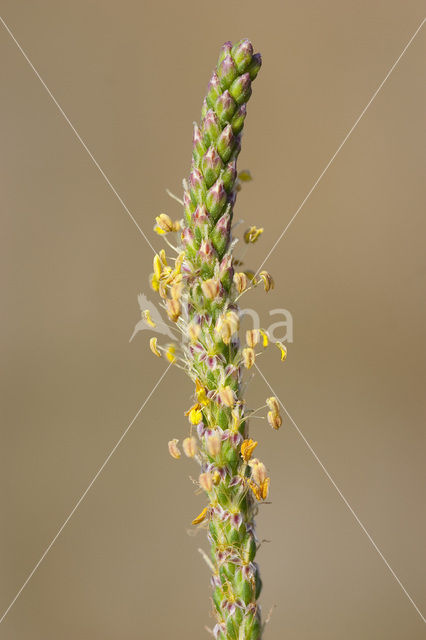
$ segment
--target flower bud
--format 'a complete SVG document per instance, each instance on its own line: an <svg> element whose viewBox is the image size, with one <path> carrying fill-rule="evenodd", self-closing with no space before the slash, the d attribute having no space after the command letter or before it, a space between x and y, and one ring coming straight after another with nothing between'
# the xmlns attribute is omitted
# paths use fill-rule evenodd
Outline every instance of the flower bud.
<svg viewBox="0 0 426 640"><path fill-rule="evenodd" d="M260 69L262 64L262 60L261 55L260 53L257 53L253 55L251 62L248 68L248 72L252 81L255 79Z"/></svg>
<svg viewBox="0 0 426 640"><path fill-rule="evenodd" d="M201 243L200 248L198 254L201 260L203 260L209 262L214 258L215 254L215 252L212 244L210 240L203 240Z"/></svg>
<svg viewBox="0 0 426 640"><path fill-rule="evenodd" d="M227 124L224 128L216 142L217 149L220 156L223 162L228 162L235 145L235 137L231 125Z"/></svg>
<svg viewBox="0 0 426 640"><path fill-rule="evenodd" d="M178 299L168 299L166 302L166 307L167 313L169 317L173 322L177 322L177 321L181 314L181 305Z"/></svg>
<svg viewBox="0 0 426 640"><path fill-rule="evenodd" d="M194 226L201 226L209 222L209 218L207 209L204 203L197 206L192 216L192 222Z"/></svg>
<svg viewBox="0 0 426 640"><path fill-rule="evenodd" d="M192 167L189 180L191 193L195 199L195 200L199 202L204 200L206 193L206 186L203 175L200 170L196 167Z"/></svg>
<svg viewBox="0 0 426 640"><path fill-rule="evenodd" d="M237 273L235 273L234 276L233 280L236 286L238 293L242 293L243 292L247 289L248 285L248 279L245 273L241 272Z"/></svg>
<svg viewBox="0 0 426 640"><path fill-rule="evenodd" d="M217 296L219 292L219 284L216 280L212 279L207 280L202 282L201 286L204 296L210 300L214 300Z"/></svg>
<svg viewBox="0 0 426 640"><path fill-rule="evenodd" d="M184 452L187 457L192 458L195 456L198 450L197 442L195 438L196 437L191 436L184 439L182 443L182 447Z"/></svg>
<svg viewBox="0 0 426 640"><path fill-rule="evenodd" d="M222 46L220 50L217 65L219 65L226 56L231 54L232 47L232 43L230 41L226 41Z"/></svg>
<svg viewBox="0 0 426 640"><path fill-rule="evenodd" d="M234 100L227 89L218 99L215 106L215 111L222 125L229 123L236 110L237 106Z"/></svg>
<svg viewBox="0 0 426 640"><path fill-rule="evenodd" d="M218 177L223 166L222 161L218 153L212 144L202 159L201 164L202 171L208 188L215 182Z"/></svg>
<svg viewBox="0 0 426 640"><path fill-rule="evenodd" d="M219 80L216 72L214 72L209 82L207 89L207 93L206 98L207 102L211 108L213 108L218 98L221 94L221 90Z"/></svg>
<svg viewBox="0 0 426 640"><path fill-rule="evenodd" d="M221 61L218 65L217 70L218 79L221 86L223 90L227 89L231 84L238 76L238 72L234 62L231 55L227 54Z"/></svg>
<svg viewBox="0 0 426 640"><path fill-rule="evenodd" d="M201 328L199 324L192 322L188 325L188 334L191 341L192 342L198 341L197 340L201 332Z"/></svg>
<svg viewBox="0 0 426 640"><path fill-rule="evenodd" d="M224 169L221 176L224 184L225 189L229 195L233 188L234 187L237 174L236 169L236 160L234 159L227 164Z"/></svg>
<svg viewBox="0 0 426 640"><path fill-rule="evenodd" d="M239 106L240 105L247 102L251 95L252 91L251 85L251 81L249 73L246 73L238 77L237 77L229 88L229 92Z"/></svg>
<svg viewBox="0 0 426 640"><path fill-rule="evenodd" d="M227 199L227 195L222 181L219 177L214 184L207 192L206 197L206 205L209 212L215 221L222 211Z"/></svg>
<svg viewBox="0 0 426 640"><path fill-rule="evenodd" d="M246 104L242 104L236 112L233 117L231 121L232 130L235 135L239 134L242 130L244 125L244 121L246 117L247 113L247 109Z"/></svg>
<svg viewBox="0 0 426 640"><path fill-rule="evenodd" d="M178 459L182 456L179 450L177 445L178 443L178 439L174 439L168 442L168 449L170 454L173 458Z"/></svg>
<svg viewBox="0 0 426 640"><path fill-rule="evenodd" d="M259 330L255 329L251 329L253 330L247 330L246 333L246 342L248 346L249 347L253 348L258 344L259 338Z"/></svg>
<svg viewBox="0 0 426 640"><path fill-rule="evenodd" d="M209 109L206 114L203 121L202 126L202 130L203 140L206 145L214 144L221 132L221 127L218 118L213 110Z"/></svg>
<svg viewBox="0 0 426 640"><path fill-rule="evenodd" d="M208 493L212 490L213 486L213 477L211 473L210 472L206 472L199 475L199 483L201 488Z"/></svg>
<svg viewBox="0 0 426 640"><path fill-rule="evenodd" d="M194 123L193 142L193 158L197 161L205 154L206 150L199 127L196 123Z"/></svg>
<svg viewBox="0 0 426 640"><path fill-rule="evenodd" d="M236 43L233 47L231 53L237 68L238 72L241 74L245 72L250 64L252 60L253 54L253 47L251 43L248 39L243 39Z"/></svg>

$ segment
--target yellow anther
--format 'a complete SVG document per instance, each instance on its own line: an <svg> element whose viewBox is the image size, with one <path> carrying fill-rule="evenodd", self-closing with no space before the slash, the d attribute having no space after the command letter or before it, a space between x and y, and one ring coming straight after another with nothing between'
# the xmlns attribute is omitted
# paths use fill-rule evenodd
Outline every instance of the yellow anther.
<svg viewBox="0 0 426 640"><path fill-rule="evenodd" d="M268 477L261 483L260 488L261 496L263 500L267 500L266 499L268 496L269 489L270 483L270 478Z"/></svg>
<svg viewBox="0 0 426 640"><path fill-rule="evenodd" d="M274 281L271 275L266 271L261 271L259 274L260 279L263 281L264 287L266 292L268 292L272 289L274 288Z"/></svg>
<svg viewBox="0 0 426 640"><path fill-rule="evenodd" d="M250 460L253 452L255 448L258 444L258 442L251 439L247 439L242 442L241 447L241 456L246 463Z"/></svg>
<svg viewBox="0 0 426 640"><path fill-rule="evenodd" d="M165 251L164 249L161 249L159 253L159 255L160 259L164 266L166 266L168 265L166 256Z"/></svg>
<svg viewBox="0 0 426 640"><path fill-rule="evenodd" d="M159 280L161 276L163 268L163 265L160 257L157 253L154 257L153 262L154 274L158 281Z"/></svg>
<svg viewBox="0 0 426 640"><path fill-rule="evenodd" d="M200 404L204 406L205 406L209 403L209 399L207 397L207 390L202 384L198 378L197 378L195 382L196 384L196 392L197 398Z"/></svg>
<svg viewBox="0 0 426 640"><path fill-rule="evenodd" d="M199 524L204 521L207 517L208 513L208 507L205 507L201 512L192 522L193 525L195 525Z"/></svg>
<svg viewBox="0 0 426 640"><path fill-rule="evenodd" d="M238 179L243 182L248 182L253 180L251 179L253 179L249 170L241 170L238 174Z"/></svg>
<svg viewBox="0 0 426 640"><path fill-rule="evenodd" d="M158 357L161 357L161 354L158 349L157 344L157 339L156 337L152 337L149 343L151 351Z"/></svg>
<svg viewBox="0 0 426 640"><path fill-rule="evenodd" d="M282 342L278 341L274 344L280 349L281 355L281 361L285 361L287 357L287 349L285 345Z"/></svg>
<svg viewBox="0 0 426 640"><path fill-rule="evenodd" d="M167 346L166 355L166 356L169 361L169 362L173 363L176 359L175 355L176 347L174 344L170 344Z"/></svg>
<svg viewBox="0 0 426 640"><path fill-rule="evenodd" d="M201 422L203 417L203 416L198 404L196 408L192 408L190 412L188 417L191 424L196 425L197 425Z"/></svg>
<svg viewBox="0 0 426 640"><path fill-rule="evenodd" d="M170 232L174 231L178 231L180 229L180 225L179 221L173 222L170 217L166 214L163 213L156 217L156 221L157 225L153 229L160 235Z"/></svg>
<svg viewBox="0 0 426 640"><path fill-rule="evenodd" d="M146 321L148 325L154 328L156 325L156 323L151 319L150 312L149 310L143 310L141 316L142 314L142 318Z"/></svg>
<svg viewBox="0 0 426 640"><path fill-rule="evenodd" d="M175 271L176 273L180 273L183 261L185 256L185 252L180 252L176 258L175 263Z"/></svg>
<svg viewBox="0 0 426 640"><path fill-rule="evenodd" d="M255 226L251 226L244 234L244 240L247 244L256 242L259 236L263 233L264 229L262 228L258 228Z"/></svg>
<svg viewBox="0 0 426 640"><path fill-rule="evenodd" d="M262 337L263 340L262 345L263 343L263 347L267 347L269 343L269 339L268 335L264 330L260 329L259 328L259 332Z"/></svg>
<svg viewBox="0 0 426 640"><path fill-rule="evenodd" d="M150 283L151 287L154 291L158 292L159 288L159 280L155 274L153 272L150 277Z"/></svg>

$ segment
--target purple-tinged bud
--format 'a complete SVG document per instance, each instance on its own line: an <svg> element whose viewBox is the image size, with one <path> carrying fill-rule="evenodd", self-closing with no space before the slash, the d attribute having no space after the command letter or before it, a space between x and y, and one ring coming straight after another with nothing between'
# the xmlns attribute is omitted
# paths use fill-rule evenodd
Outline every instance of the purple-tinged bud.
<svg viewBox="0 0 426 640"><path fill-rule="evenodd" d="M209 220L208 212L204 203L196 207L195 211L192 216L192 222L194 226L201 226L205 224L208 224Z"/></svg>
<svg viewBox="0 0 426 640"><path fill-rule="evenodd" d="M192 245L194 238L194 234L190 228L186 227L182 230L181 238L183 246L186 247L189 245Z"/></svg>
<svg viewBox="0 0 426 640"><path fill-rule="evenodd" d="M228 211L221 216L216 225L212 231L211 237L213 245L218 255L219 259L222 257L226 250L229 243L230 237L230 231L231 219Z"/></svg>
<svg viewBox="0 0 426 640"><path fill-rule="evenodd" d="M247 109L246 104L242 104L233 117L231 121L232 131L236 134L240 133L243 128L245 119L247 114Z"/></svg>
<svg viewBox="0 0 426 640"><path fill-rule="evenodd" d="M228 162L234 147L235 140L232 128L230 124L227 124L224 128L218 139L216 144L218 153L224 162Z"/></svg>
<svg viewBox="0 0 426 640"><path fill-rule="evenodd" d="M219 121L215 113L210 108L205 115L202 125L202 131L204 143L208 146L214 143L220 134L221 133L221 129Z"/></svg>
<svg viewBox="0 0 426 640"><path fill-rule="evenodd" d="M189 224L191 220L195 207L191 199L190 194L186 191L184 191L183 199L184 205L184 213L187 224Z"/></svg>
<svg viewBox="0 0 426 640"><path fill-rule="evenodd" d="M232 47L232 43L230 41L226 41L222 46L219 53L219 56L217 65L221 65L220 64L226 56L231 54Z"/></svg>
<svg viewBox="0 0 426 640"><path fill-rule="evenodd" d="M225 90L224 92L218 99L215 106L215 111L218 116L221 123L224 124L230 121L236 110L236 105L228 90Z"/></svg>
<svg viewBox="0 0 426 640"><path fill-rule="evenodd" d="M249 72L251 80L254 80L257 76L262 64L262 61L261 54L259 53L253 55L252 60L247 70Z"/></svg>
<svg viewBox="0 0 426 640"><path fill-rule="evenodd" d="M198 254L201 260L206 260L204 261L210 262L215 256L215 251L211 242L208 238L207 240L202 240Z"/></svg>
<svg viewBox="0 0 426 640"><path fill-rule="evenodd" d="M241 40L233 46L231 54L233 58L239 73L241 74L247 71L247 67L248 67L252 59L253 53L253 47L251 43L248 39Z"/></svg>
<svg viewBox="0 0 426 640"><path fill-rule="evenodd" d="M204 98L201 110L201 118L203 119L205 116L209 108L208 104L205 98Z"/></svg>
<svg viewBox="0 0 426 640"><path fill-rule="evenodd" d="M214 146L210 146L207 152L202 159L201 164L202 171L208 188L214 183L219 176L220 172L223 167L222 161L219 155Z"/></svg>
<svg viewBox="0 0 426 640"><path fill-rule="evenodd" d="M231 159L236 159L238 156L241 150L241 134L240 134L235 137L235 140L233 148L231 155Z"/></svg>
<svg viewBox="0 0 426 640"><path fill-rule="evenodd" d="M199 127L196 123L194 123L193 142L193 156L197 163L200 159L206 152L206 147L204 144Z"/></svg>
<svg viewBox="0 0 426 640"><path fill-rule="evenodd" d="M218 98L221 94L221 89L218 77L216 72L213 72L213 74L208 85L207 89L207 93L206 100L211 109L213 108Z"/></svg>
<svg viewBox="0 0 426 640"><path fill-rule="evenodd" d="M238 76L238 71L232 58L230 54L226 55L218 66L217 71L218 78L221 86L223 90L227 89L233 82Z"/></svg>
<svg viewBox="0 0 426 640"><path fill-rule="evenodd" d="M194 200L198 202L203 202L205 198L206 194L206 187L203 176L201 172L197 167L193 167L190 174L189 181L191 194Z"/></svg>
<svg viewBox="0 0 426 640"><path fill-rule="evenodd" d="M234 271L233 264L232 255L228 254L223 257L220 263L219 270L219 276L220 280L225 287L225 288L229 288L229 287L233 280Z"/></svg>
<svg viewBox="0 0 426 640"><path fill-rule="evenodd" d="M238 105L240 105L247 102L251 95L252 90L251 87L251 81L249 73L245 73L235 79L229 88L229 91L232 97L234 98Z"/></svg>
<svg viewBox="0 0 426 640"><path fill-rule="evenodd" d="M215 221L222 211L227 199L227 194L224 187L223 181L219 178L211 188L207 191L205 202L210 215Z"/></svg>
<svg viewBox="0 0 426 640"><path fill-rule="evenodd" d="M221 176L224 183L224 186L227 192L230 193L234 186L237 175L236 163L236 159L234 159L228 163L223 171Z"/></svg>
<svg viewBox="0 0 426 640"><path fill-rule="evenodd" d="M229 212L227 212L221 216L217 222L214 230L220 232L222 236L229 236L230 228L230 216Z"/></svg>

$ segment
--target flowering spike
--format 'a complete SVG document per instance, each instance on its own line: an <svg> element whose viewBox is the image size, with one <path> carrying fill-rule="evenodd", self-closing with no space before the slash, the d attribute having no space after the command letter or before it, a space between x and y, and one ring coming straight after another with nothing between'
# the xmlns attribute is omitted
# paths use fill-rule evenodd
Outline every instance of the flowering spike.
<svg viewBox="0 0 426 640"><path fill-rule="evenodd" d="M212 634L219 640L260 640L262 628L257 600L261 586L258 568L254 561L257 549L254 525L257 503L268 497L269 481L265 466L251 455L258 443L248 437L248 425L243 395L244 370L253 367L256 346L262 336L264 346L268 336L261 330L249 330L241 347L239 333L240 314L238 304L239 295L261 281L267 291L273 287L272 277L263 271L258 278L246 271L234 273L233 242L231 234L234 206L241 183L248 180L249 172L241 172L237 179L237 163L252 85L262 62L249 40L243 39L236 43L226 42L221 49L216 67L211 76L201 111L201 122L193 125L192 160L188 180L183 180L183 226L178 238L178 258L168 266L164 250L154 258L154 272L151 278L152 286L162 297L169 317L183 336L181 347L171 343L162 349L153 338L149 345L157 357L163 351L167 359L185 369L195 383L195 404L186 412L191 432L182 442L183 454L202 465L197 484L208 500L208 504L192 522L196 525L208 526L208 536L211 544L212 594L217 620ZM157 232L177 231L180 225L164 214L157 217ZM276 405L269 399L268 421L276 429L280 418ZM177 439L168 444L171 457L181 457ZM252 227L247 236L249 242L254 242L263 230Z"/></svg>

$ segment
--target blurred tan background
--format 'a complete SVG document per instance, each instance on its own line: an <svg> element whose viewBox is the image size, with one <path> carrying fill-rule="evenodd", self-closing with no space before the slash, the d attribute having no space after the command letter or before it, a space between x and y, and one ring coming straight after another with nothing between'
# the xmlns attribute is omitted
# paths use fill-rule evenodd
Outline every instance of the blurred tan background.
<svg viewBox="0 0 426 640"><path fill-rule="evenodd" d="M159 249L162 243L152 232L153 218L162 210L179 217L179 206L165 195L165 187L179 193L190 162L192 128L221 43L250 36L265 60L249 106L240 168L250 168L255 180L240 193L235 215L267 228L246 262L256 269L422 20L423 1L232 2L39 1L1 0L1 14L145 232ZM425 548L425 233L425 76L426 32L423 28L266 265L278 282L269 297L259 293L244 303L256 305L267 324L269 309L285 306L294 317L294 340L284 367L274 349L261 359L262 370L421 610L426 611ZM6 31L0 25L1 247L1 530L0 611L5 610L165 368L147 351L148 331L127 343L139 315L136 295L141 291L152 298L147 281L153 254ZM209 637L202 627L214 625L209 615L209 573L196 549L206 541L186 534L201 502L188 478L196 469L189 461L169 459L166 443L172 437L184 437L191 386L179 370L170 371L1 625L1 640L126 640ZM262 602L265 615L276 604L265 638L272 640L419 640L426 637L426 627L288 419L278 434L257 420L251 427L272 477L272 505L260 508L258 534L267 540L259 554L264 586ZM262 404L269 391L258 375L250 388L250 406Z"/></svg>

